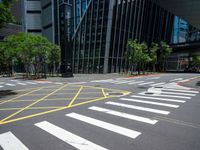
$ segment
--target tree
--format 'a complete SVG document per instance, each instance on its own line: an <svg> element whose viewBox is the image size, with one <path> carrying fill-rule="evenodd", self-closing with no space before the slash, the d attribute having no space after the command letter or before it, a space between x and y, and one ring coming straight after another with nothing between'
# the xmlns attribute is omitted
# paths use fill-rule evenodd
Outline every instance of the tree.
<svg viewBox="0 0 200 150"><path fill-rule="evenodd" d="M57 45L52 45L52 48L48 54L48 61L50 69L50 73L53 74L55 74L55 72L58 72L58 67L60 66L61 54L61 50L59 46Z"/></svg>
<svg viewBox="0 0 200 150"><path fill-rule="evenodd" d="M46 64L50 62L54 62L56 63L60 62L60 48L57 46L49 42L48 39L40 35L37 35L29 33L17 33L19 34L9 36L5 39L4 50L6 49L6 50L11 61L14 59L23 63L26 73L27 77L33 74L38 78L41 77L42 73L46 72L47 69Z"/></svg>
<svg viewBox="0 0 200 150"><path fill-rule="evenodd" d="M12 4L13 0L2 0L2 2L0 2L0 28L2 28L4 23L9 23L14 21L14 18L10 11L10 8Z"/></svg>
<svg viewBox="0 0 200 150"><path fill-rule="evenodd" d="M200 56L196 56L193 58L193 62L197 69L195 70L200 71Z"/></svg>
<svg viewBox="0 0 200 150"><path fill-rule="evenodd" d="M165 71L166 67L166 63L167 57L171 54L172 50L173 49L169 47L169 46L166 42L162 41L160 43L160 49L159 53L160 51L158 60L161 70L161 71Z"/></svg>
<svg viewBox="0 0 200 150"><path fill-rule="evenodd" d="M153 71L154 73L156 70L157 56L158 44L153 42L152 42L150 47L149 50L149 56L151 60L152 61L150 61L152 65Z"/></svg>
<svg viewBox="0 0 200 150"><path fill-rule="evenodd" d="M148 55L147 51L147 47L146 43L143 43L141 44L137 42L139 41L135 40L129 40L128 43L128 49L126 53L126 57L128 60L130 68L129 66L129 68L131 71L131 73L136 70L136 67L139 75L142 67L143 71L144 73L144 68L147 62L148 63L150 61L150 57Z"/></svg>

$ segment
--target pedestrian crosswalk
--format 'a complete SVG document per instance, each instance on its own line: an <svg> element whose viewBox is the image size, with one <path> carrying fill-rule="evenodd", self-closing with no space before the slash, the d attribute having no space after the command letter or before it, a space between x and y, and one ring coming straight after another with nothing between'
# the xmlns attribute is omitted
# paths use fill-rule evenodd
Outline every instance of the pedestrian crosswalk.
<svg viewBox="0 0 200 150"><path fill-rule="evenodd" d="M123 97L119 97L115 100L112 100L105 102L100 106L94 105L87 108L84 112L77 110L77 112L72 112L65 114L64 119L62 117L62 122L66 122L69 126L66 129L64 125L59 125L55 122L48 122L47 120L35 123L34 125L37 130L45 131L48 136L52 136L60 140L76 149L83 150L106 150L110 149L107 144L103 144L98 140L94 140L94 136L90 135L90 127L97 128L96 132L107 131L106 134L110 134L112 133L116 136L120 136L120 138L125 138L134 140L146 132L134 124L144 124L148 127L154 126L159 122L164 120L159 120L159 117L154 116L165 116L170 114L174 111L178 109L185 103L194 97L200 92L193 90L187 90L176 88L159 88L159 92L152 88L141 93L132 94L129 96ZM84 137L83 133L75 132L69 128L75 124L69 125L71 122L69 121L80 123L80 127L88 131L88 135ZM11 141L10 145L22 146L21 150L27 150L28 148L21 142L15 136L15 141ZM5 134L0 134L0 145L6 150L8 150L9 145L5 146L5 140L2 145L1 139L5 137ZM126 121L131 122L131 126L127 126ZM149 95L144 93L151 91L153 94ZM116 117L116 121L113 123L112 117ZM123 122L119 122L117 121L123 118ZM12 133L8 133L13 137Z"/></svg>
<svg viewBox="0 0 200 150"><path fill-rule="evenodd" d="M9 80L11 81L4 82L0 82L0 88L11 87L22 86L26 86L30 85L32 86L43 85L52 84L57 85L61 85L65 83L59 82L44 81L33 81L19 80Z"/></svg>
<svg viewBox="0 0 200 150"><path fill-rule="evenodd" d="M87 140L70 132L63 129L53 124L46 121L45 121L35 124L36 126L52 135L65 142L80 150L107 150L107 149L102 147Z"/></svg>
<svg viewBox="0 0 200 150"><path fill-rule="evenodd" d="M11 132L10 131L2 134L0 134L0 147L4 148L2 149L5 150L29 150L15 135Z"/></svg>

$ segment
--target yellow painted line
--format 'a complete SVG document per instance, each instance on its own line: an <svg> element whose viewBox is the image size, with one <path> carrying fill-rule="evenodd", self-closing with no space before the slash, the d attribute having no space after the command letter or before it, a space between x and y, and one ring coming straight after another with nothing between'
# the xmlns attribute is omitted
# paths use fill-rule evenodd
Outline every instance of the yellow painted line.
<svg viewBox="0 0 200 150"><path fill-rule="evenodd" d="M67 86L68 85L65 85L52 92L45 96L40 99L39 99L33 103L25 107L18 111L7 117L0 121L4 121L16 115L30 107L34 105L48 97L60 90Z"/></svg>
<svg viewBox="0 0 200 150"><path fill-rule="evenodd" d="M31 88L20 90L16 90L16 92L21 92L31 90L38 89L38 87L34 87L36 88ZM42 86L41 88L56 87L59 85L54 85L56 86Z"/></svg>
<svg viewBox="0 0 200 150"><path fill-rule="evenodd" d="M83 88L83 86L81 86L79 90L70 102L67 106L67 107L71 107L71 106L74 102L80 93Z"/></svg>
<svg viewBox="0 0 200 150"><path fill-rule="evenodd" d="M72 107L74 107L86 104L98 101L103 100L108 98L102 97L98 98L93 100L91 100L84 102L78 103L71 106Z"/></svg>
<svg viewBox="0 0 200 150"><path fill-rule="evenodd" d="M0 124L5 124L17 121L26 119L42 115L54 112L60 111L66 109L73 107L79 106L90 103L106 99L113 97L116 97L114 96L108 96L105 98L106 97L101 97L97 98L93 97L88 98L90 97L78 98L79 99L89 99L91 98L92 100L90 100L88 101L75 104L73 104L75 100L76 100L79 95L81 91L85 86L81 86L81 87L77 85L73 85L76 86L80 87L79 91L77 93L70 102L71 103L69 108L69 105L67 106L62 107L62 106L58 108L47 111L42 112L26 116L10 120L2 120L1 119ZM126 94L130 94L130 92L126 91L122 91L118 90L108 89L114 91L119 91L125 95ZM102 88L94 87L92 88L97 89L101 89L102 91ZM25 108L28 109L33 108L35 107L27 107L29 108ZM90 88L92 87L90 86L86 86ZM96 99L92 99L93 98L95 98ZM45 100L47 100L46 98ZM105 91L105 88L104 89Z"/></svg>
<svg viewBox="0 0 200 150"><path fill-rule="evenodd" d="M102 92L105 98L107 97L107 96L103 88L102 87Z"/></svg>
<svg viewBox="0 0 200 150"><path fill-rule="evenodd" d="M53 106L51 107L32 107L25 109L28 110L36 110L47 109L51 109L60 108L64 106ZM0 111L11 110L19 110L23 108L0 108Z"/></svg>
<svg viewBox="0 0 200 150"><path fill-rule="evenodd" d="M15 100L7 103L14 103L17 102L15 103L22 102L33 102L38 100L39 99L32 100L34 99L29 99L25 100ZM46 99L43 101L55 101L60 100L61 102L61 100L65 101L63 100L67 101L71 99L69 98L54 98L50 99Z"/></svg>
<svg viewBox="0 0 200 150"><path fill-rule="evenodd" d="M79 100L84 99L95 99L100 97L86 97L82 98L77 98L77 100L81 99Z"/></svg>
<svg viewBox="0 0 200 150"><path fill-rule="evenodd" d="M5 103L10 102L21 97L31 94L31 93L39 90L43 88L38 88L38 89L30 91L30 92L20 95L11 99L0 103L0 105Z"/></svg>
<svg viewBox="0 0 200 150"><path fill-rule="evenodd" d="M14 119L5 121L0 121L3 123L0 123L1 124L5 124L17 121L26 119L38 116L50 113L62 110L67 109L66 105L65 107L63 107L51 110L43 112L30 115L27 116Z"/></svg>

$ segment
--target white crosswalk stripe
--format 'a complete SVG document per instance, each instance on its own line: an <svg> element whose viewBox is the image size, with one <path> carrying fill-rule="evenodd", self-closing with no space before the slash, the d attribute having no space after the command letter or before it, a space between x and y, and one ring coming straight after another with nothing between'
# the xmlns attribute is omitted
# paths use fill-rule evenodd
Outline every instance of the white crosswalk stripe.
<svg viewBox="0 0 200 150"><path fill-rule="evenodd" d="M191 93L198 94L200 92L196 91L186 90L172 89L168 88L161 89L164 91L171 91L180 92Z"/></svg>
<svg viewBox="0 0 200 150"><path fill-rule="evenodd" d="M60 82L55 82L54 84L60 85L64 84Z"/></svg>
<svg viewBox="0 0 200 150"><path fill-rule="evenodd" d="M100 146L85 139L68 131L61 128L57 126L46 121L44 121L42 122L36 123L35 125L40 128L61 140L76 148L80 150L108 150L105 148Z"/></svg>
<svg viewBox="0 0 200 150"><path fill-rule="evenodd" d="M34 82L27 82L25 83L36 85L38 83Z"/></svg>
<svg viewBox="0 0 200 150"><path fill-rule="evenodd" d="M144 111L155 113L166 115L167 115L171 112L162 110L155 109L144 107L133 105L126 104L113 102L111 101L107 102L106 103L106 104L118 106L127 108L139 110Z"/></svg>
<svg viewBox="0 0 200 150"><path fill-rule="evenodd" d="M160 92L166 94L179 95L192 96L196 96L196 94L191 94L185 93L171 92L166 92L162 91Z"/></svg>
<svg viewBox="0 0 200 150"><path fill-rule="evenodd" d="M1 134L0 135L0 145L3 149L4 150L29 150L14 134L11 133L13 132L8 131L10 132L8 132Z"/></svg>
<svg viewBox="0 0 200 150"><path fill-rule="evenodd" d="M140 100L136 99L124 98L120 98L120 100L124 101L128 101L141 103L148 104L156 105L169 107L176 108L178 108L180 106L178 105L163 103L161 103L149 101Z"/></svg>
<svg viewBox="0 0 200 150"><path fill-rule="evenodd" d="M159 77L151 77L149 78L145 79L147 80L155 80L161 78Z"/></svg>
<svg viewBox="0 0 200 150"><path fill-rule="evenodd" d="M23 85L27 85L27 84L19 82L16 82L16 84Z"/></svg>
<svg viewBox="0 0 200 150"><path fill-rule="evenodd" d="M177 81L181 83L184 82L189 82L191 80L189 79L184 79L186 80Z"/></svg>
<svg viewBox="0 0 200 150"><path fill-rule="evenodd" d="M9 80L13 82L18 82L20 80Z"/></svg>
<svg viewBox="0 0 200 150"><path fill-rule="evenodd" d="M131 82L134 82L136 80L131 80L127 81L120 81L117 83L115 84L123 84Z"/></svg>
<svg viewBox="0 0 200 150"><path fill-rule="evenodd" d="M151 84L156 82L148 82L139 84L137 85L146 85Z"/></svg>
<svg viewBox="0 0 200 150"><path fill-rule="evenodd" d="M152 84L149 86L157 86L166 84L166 82L162 82L158 83Z"/></svg>
<svg viewBox="0 0 200 150"><path fill-rule="evenodd" d="M138 81L134 82L128 83L130 85L142 83L144 83L144 81Z"/></svg>
<svg viewBox="0 0 200 150"><path fill-rule="evenodd" d="M4 85L11 86L17 86L14 84L7 83Z"/></svg>
<svg viewBox="0 0 200 150"><path fill-rule="evenodd" d="M87 108L93 110L101 112L103 112L107 114L109 114L120 117L128 119L135 120L137 121L146 123L151 124L155 124L159 121L157 120L155 120L139 116L134 115L121 112L116 111L109 109L102 108L100 107L93 106L91 107Z"/></svg>
<svg viewBox="0 0 200 150"><path fill-rule="evenodd" d="M153 96L158 97L167 97L178 98L187 99L191 99L191 97L181 96L170 95L158 94L153 94ZM145 92L139 93L141 95L147 95L149 94L145 94Z"/></svg>
<svg viewBox="0 0 200 150"><path fill-rule="evenodd" d="M5 86L1 86L0 84L0 88L3 88Z"/></svg>
<svg viewBox="0 0 200 150"><path fill-rule="evenodd" d="M176 102L183 103L187 102L183 100L172 99L164 98L154 97L150 96L152 97L148 96L144 96L134 95L130 96L132 97L139 98L150 99L162 101L167 101Z"/></svg>
<svg viewBox="0 0 200 150"><path fill-rule="evenodd" d="M66 114L66 116L79 120L84 122L101 128L117 133L128 137L134 139L138 137L141 133L140 132L129 129L116 125L109 123L99 120L89 117L75 113L69 113L71 114Z"/></svg>
<svg viewBox="0 0 200 150"><path fill-rule="evenodd" d="M178 79L173 79L169 81L171 82L183 80L183 78L176 78Z"/></svg>

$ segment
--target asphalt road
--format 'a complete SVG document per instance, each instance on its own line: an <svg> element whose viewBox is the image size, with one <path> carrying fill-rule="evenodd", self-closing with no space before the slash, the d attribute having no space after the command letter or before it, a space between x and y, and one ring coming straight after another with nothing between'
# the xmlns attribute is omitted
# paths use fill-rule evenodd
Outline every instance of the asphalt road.
<svg viewBox="0 0 200 150"><path fill-rule="evenodd" d="M199 79L197 74L159 74L155 75L129 78L125 77L108 75L101 76L96 75L91 78L89 74L86 78L62 79L46 81L31 81L9 78L0 78L0 149L11 150L74 150L78 149L83 150L181 150L200 150L200 120L199 116L200 112L200 99L199 88L183 87L182 85Z"/></svg>

